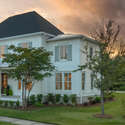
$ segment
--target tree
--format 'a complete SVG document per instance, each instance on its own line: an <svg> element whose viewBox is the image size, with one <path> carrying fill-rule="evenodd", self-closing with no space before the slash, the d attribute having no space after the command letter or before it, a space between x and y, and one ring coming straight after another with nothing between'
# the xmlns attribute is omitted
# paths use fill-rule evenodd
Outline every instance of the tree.
<svg viewBox="0 0 125 125"><path fill-rule="evenodd" d="M54 70L54 66L51 64L50 59L51 52L46 51L43 47L37 48L24 48L12 46L11 47L10 45L9 50L11 50L11 53L7 54L5 54L5 56L3 60L3 62L8 63L8 68L9 66L10 70L6 70L6 71L8 74L8 76L16 80L22 80L22 96L23 108L26 108L27 106L27 102L29 98L30 93L33 87L37 82L35 81L40 81L44 79L44 78L53 75L50 73ZM27 94L26 87L31 83L32 81L32 86L28 91L28 97Z"/></svg>
<svg viewBox="0 0 125 125"><path fill-rule="evenodd" d="M94 83L95 87L99 89L100 90L101 104L101 112L103 116L104 114L104 91L109 89L116 80L117 71L117 67L118 59L113 58L114 52L115 54L115 48L116 50L115 44L117 43L118 39L117 40L120 30L120 26L118 25L113 21L109 20L106 24L100 27L100 26L96 28L95 32L91 34L92 38L93 38L98 41L99 41L98 46L99 44L99 51L96 51L94 55L92 57L90 56L88 50L89 52L88 45L82 50L85 55L86 55L87 61L84 65L79 66L79 69L77 70L81 70L86 69L86 68L91 70L93 79L94 79Z"/></svg>

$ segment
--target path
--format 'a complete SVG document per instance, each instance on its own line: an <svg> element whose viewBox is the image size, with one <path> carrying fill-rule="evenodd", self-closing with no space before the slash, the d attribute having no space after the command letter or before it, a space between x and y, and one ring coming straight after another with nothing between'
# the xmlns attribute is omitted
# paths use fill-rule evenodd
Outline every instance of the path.
<svg viewBox="0 0 125 125"><path fill-rule="evenodd" d="M0 115L0 121L5 122L7 122L18 125L51 125L53 124L49 124L37 122L34 121L24 120L13 118L5 117L1 117Z"/></svg>

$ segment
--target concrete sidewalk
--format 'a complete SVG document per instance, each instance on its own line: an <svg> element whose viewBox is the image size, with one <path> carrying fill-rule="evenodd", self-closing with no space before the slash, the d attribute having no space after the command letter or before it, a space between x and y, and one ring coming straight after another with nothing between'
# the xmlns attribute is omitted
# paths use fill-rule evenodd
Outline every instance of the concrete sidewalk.
<svg viewBox="0 0 125 125"><path fill-rule="evenodd" d="M0 121L5 122L7 122L18 125L51 125L53 124L49 124L37 122L34 121L24 120L13 118L4 117L0 117Z"/></svg>

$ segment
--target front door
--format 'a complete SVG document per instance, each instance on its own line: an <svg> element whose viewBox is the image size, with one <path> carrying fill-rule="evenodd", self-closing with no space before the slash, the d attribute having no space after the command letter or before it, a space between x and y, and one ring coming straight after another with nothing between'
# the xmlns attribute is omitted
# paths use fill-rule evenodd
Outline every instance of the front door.
<svg viewBox="0 0 125 125"><path fill-rule="evenodd" d="M8 80L8 77L6 73L2 73L1 76L2 84L1 91L2 95L6 95L7 93Z"/></svg>

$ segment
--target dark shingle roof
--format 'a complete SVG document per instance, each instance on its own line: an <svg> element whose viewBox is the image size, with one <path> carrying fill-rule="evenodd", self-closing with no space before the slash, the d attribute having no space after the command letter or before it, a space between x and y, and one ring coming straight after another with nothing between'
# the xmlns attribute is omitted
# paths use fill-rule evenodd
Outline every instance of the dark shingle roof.
<svg viewBox="0 0 125 125"><path fill-rule="evenodd" d="M63 34L63 32L62 32L58 29L52 24L47 21L47 20L42 17L37 13L34 11L32 12L30 12L19 15L13 16L8 18L1 23L0 24L0 38L10 37L13 36L26 34L30 33L41 32L50 33L48 34L56 35Z"/></svg>

